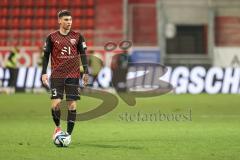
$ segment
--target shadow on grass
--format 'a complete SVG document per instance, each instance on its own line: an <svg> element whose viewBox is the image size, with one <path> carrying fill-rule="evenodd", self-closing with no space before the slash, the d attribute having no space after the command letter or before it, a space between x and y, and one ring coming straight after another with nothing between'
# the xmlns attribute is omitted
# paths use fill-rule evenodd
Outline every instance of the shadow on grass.
<svg viewBox="0 0 240 160"><path fill-rule="evenodd" d="M124 149L139 150L144 149L144 147L132 146L122 145L118 145L102 144L86 144L78 143L73 146L88 147L102 148L107 149Z"/></svg>

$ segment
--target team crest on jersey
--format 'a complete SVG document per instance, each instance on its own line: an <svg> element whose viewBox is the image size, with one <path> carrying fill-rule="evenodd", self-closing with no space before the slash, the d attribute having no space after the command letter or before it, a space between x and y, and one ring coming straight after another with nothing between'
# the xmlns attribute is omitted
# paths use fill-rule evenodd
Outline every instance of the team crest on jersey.
<svg viewBox="0 0 240 160"><path fill-rule="evenodd" d="M76 39L70 39L71 44L74 45L76 44Z"/></svg>

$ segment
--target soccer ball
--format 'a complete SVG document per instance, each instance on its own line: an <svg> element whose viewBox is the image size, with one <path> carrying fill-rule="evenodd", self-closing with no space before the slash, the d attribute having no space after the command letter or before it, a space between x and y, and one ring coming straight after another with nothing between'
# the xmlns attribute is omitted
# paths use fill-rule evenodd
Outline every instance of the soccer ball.
<svg viewBox="0 0 240 160"><path fill-rule="evenodd" d="M61 131L59 133L58 131L55 135L53 142L57 147L65 147L69 146L69 145L71 141L71 135L68 134L68 133Z"/></svg>

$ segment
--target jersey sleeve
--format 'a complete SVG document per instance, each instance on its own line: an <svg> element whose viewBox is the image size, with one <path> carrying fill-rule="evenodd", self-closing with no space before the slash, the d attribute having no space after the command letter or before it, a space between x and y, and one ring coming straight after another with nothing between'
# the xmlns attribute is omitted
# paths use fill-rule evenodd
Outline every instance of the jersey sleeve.
<svg viewBox="0 0 240 160"><path fill-rule="evenodd" d="M52 44L50 35L49 35L46 40L45 44L44 45L44 49L43 47L44 51L43 61L42 64L43 64L42 69L42 74L46 74L48 64L49 60L49 57L51 53L52 49Z"/></svg>
<svg viewBox="0 0 240 160"><path fill-rule="evenodd" d="M80 35L78 44L77 48L78 46L78 51L80 51L81 52L86 50L87 48L86 41L85 43L85 38L81 35Z"/></svg>
<svg viewBox="0 0 240 160"><path fill-rule="evenodd" d="M84 70L84 73L88 74L88 67L87 60L86 51L87 47L84 37L81 35L80 34L78 45L77 47L79 52L80 52L81 60Z"/></svg>
<svg viewBox="0 0 240 160"><path fill-rule="evenodd" d="M46 40L44 46L43 50L44 48L44 54L46 52L51 53L52 49L52 45L51 36L49 35Z"/></svg>

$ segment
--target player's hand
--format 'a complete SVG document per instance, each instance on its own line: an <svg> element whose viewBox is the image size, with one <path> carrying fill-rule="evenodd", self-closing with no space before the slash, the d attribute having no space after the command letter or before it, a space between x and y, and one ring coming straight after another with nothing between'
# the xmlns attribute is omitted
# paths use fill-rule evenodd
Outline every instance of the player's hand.
<svg viewBox="0 0 240 160"><path fill-rule="evenodd" d="M86 86L88 83L89 78L88 74L83 74L82 81L83 81L83 85Z"/></svg>
<svg viewBox="0 0 240 160"><path fill-rule="evenodd" d="M48 79L48 75L47 74L43 74L41 78L42 78L42 81L45 86L49 87Z"/></svg>

